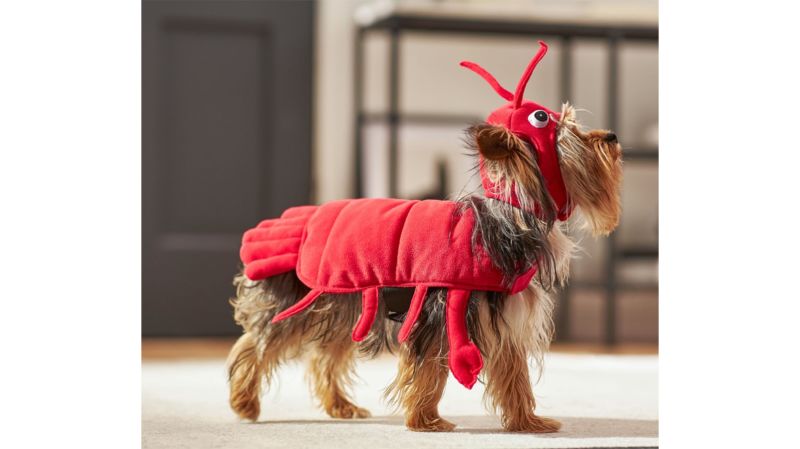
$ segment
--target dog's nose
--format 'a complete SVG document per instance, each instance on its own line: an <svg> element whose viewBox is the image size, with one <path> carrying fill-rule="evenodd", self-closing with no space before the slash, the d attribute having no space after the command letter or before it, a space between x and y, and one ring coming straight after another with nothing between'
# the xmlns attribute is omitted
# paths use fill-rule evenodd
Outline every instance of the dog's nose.
<svg viewBox="0 0 800 449"><path fill-rule="evenodd" d="M611 132L609 132L605 137L605 141L611 143L611 142L615 142L617 141L617 137L615 133Z"/></svg>

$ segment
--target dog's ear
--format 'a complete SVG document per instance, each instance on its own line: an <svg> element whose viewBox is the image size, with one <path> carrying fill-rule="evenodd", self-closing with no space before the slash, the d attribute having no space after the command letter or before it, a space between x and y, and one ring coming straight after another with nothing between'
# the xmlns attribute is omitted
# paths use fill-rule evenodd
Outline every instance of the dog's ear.
<svg viewBox="0 0 800 449"><path fill-rule="evenodd" d="M522 142L507 129L501 126L495 126L484 124L477 126L474 130L475 142L478 150L485 159L492 160L500 160L505 159L512 155L515 151L524 151Z"/></svg>

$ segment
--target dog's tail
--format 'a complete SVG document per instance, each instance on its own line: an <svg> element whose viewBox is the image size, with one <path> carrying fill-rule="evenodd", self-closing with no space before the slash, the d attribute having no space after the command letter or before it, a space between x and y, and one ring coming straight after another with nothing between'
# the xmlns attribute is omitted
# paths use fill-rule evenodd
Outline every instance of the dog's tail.
<svg viewBox="0 0 800 449"><path fill-rule="evenodd" d="M262 373L260 358L256 346L256 340L250 332L241 336L232 348L227 361L230 389L229 403L231 407L241 418L256 421L260 413L260 396Z"/></svg>

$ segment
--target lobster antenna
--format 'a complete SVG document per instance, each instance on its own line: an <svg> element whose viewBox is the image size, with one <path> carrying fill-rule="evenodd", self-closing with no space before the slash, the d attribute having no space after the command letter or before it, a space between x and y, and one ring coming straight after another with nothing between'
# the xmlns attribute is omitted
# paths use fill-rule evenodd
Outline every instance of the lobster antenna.
<svg viewBox="0 0 800 449"><path fill-rule="evenodd" d="M519 108L522 102L526 86L533 72L537 65L545 55L547 53L548 47L543 41L539 41L540 49L528 65L520 80L513 97L514 105L514 109Z"/></svg>
<svg viewBox="0 0 800 449"><path fill-rule="evenodd" d="M460 65L471 70L486 80L495 91L502 97L508 101L512 101L514 97L511 92L502 87L496 79L487 71L477 64L467 61L462 61Z"/></svg>

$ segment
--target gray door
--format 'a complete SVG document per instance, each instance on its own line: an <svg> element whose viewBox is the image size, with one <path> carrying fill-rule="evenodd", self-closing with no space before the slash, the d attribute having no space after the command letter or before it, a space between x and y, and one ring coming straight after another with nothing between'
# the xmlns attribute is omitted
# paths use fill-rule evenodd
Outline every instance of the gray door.
<svg viewBox="0 0 800 449"><path fill-rule="evenodd" d="M239 266L238 252L241 233L262 219L279 215L286 207L309 203L310 177L313 3L308 1L145 1L142 5L143 246L142 257L143 292L142 331L144 336L196 336L229 335L237 332L227 300L233 295L232 278Z"/></svg>

